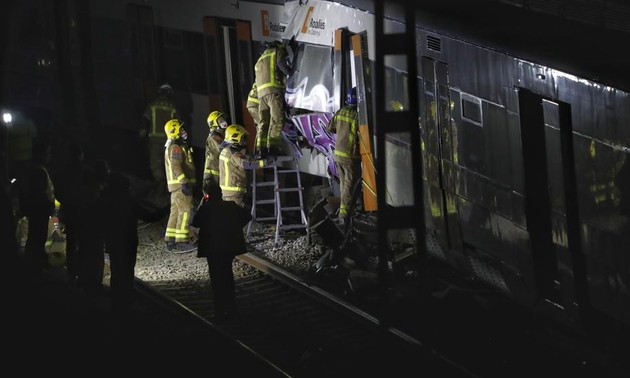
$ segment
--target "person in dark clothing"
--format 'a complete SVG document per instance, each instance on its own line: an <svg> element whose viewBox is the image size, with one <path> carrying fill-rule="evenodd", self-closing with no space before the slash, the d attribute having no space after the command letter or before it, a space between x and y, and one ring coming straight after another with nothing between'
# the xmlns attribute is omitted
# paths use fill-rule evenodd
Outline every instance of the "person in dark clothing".
<svg viewBox="0 0 630 378"><path fill-rule="evenodd" d="M63 229L66 236L66 269L70 283L76 283L78 278L79 263L78 258L81 198L81 185L85 168L83 162L84 155L82 150L78 144L72 144L66 149L67 156L65 161L59 174L56 187L60 204L60 221L63 225Z"/></svg>
<svg viewBox="0 0 630 378"><path fill-rule="evenodd" d="M197 256L207 258L211 287L214 299L214 319L219 322L228 320L234 317L236 312L235 283L232 268L234 257L246 252L246 247L243 228L247 222L239 213L239 208L234 201L223 201L217 198L205 198L201 203L193 218L192 224L199 229L198 249Z"/></svg>
<svg viewBox="0 0 630 378"><path fill-rule="evenodd" d="M0 222L3 226L0 230L0 245L3 246L1 255L0 266L0 276L4 279L3 284L14 284L18 276L20 268L18 252L18 244L16 236L17 221L13 209L12 201L9 189L10 185L7 181L4 174L0 174L0 178L2 181L2 187L0 191L0 214L1 218ZM8 290L12 294L13 290Z"/></svg>
<svg viewBox="0 0 630 378"><path fill-rule="evenodd" d="M123 320L131 308L134 298L134 271L136 262L138 241L136 206L130 194L130 183L128 178L116 172L111 174L106 188L103 194L106 224L108 225L105 239L106 251L109 255L111 274L111 291L112 309L115 315L119 320Z"/></svg>
<svg viewBox="0 0 630 378"><path fill-rule="evenodd" d="M28 219L28 235L25 248L25 257L26 263L30 272L37 276L41 275L42 269L48 265L46 249L46 243L48 236L48 231L49 217L55 212L55 204L54 187L49 175L46 166L50 159L50 145L43 143L36 143L33 149L33 164L23 189L20 205L21 210Z"/></svg>
<svg viewBox="0 0 630 378"><path fill-rule="evenodd" d="M100 293L102 286L104 270L104 238L106 226L103 215L105 211L102 194L108 179L109 171L108 163L103 160L96 160L92 167L87 167L83 179L81 193L81 202L79 232L79 269L78 284L84 288L87 293L94 295Z"/></svg>

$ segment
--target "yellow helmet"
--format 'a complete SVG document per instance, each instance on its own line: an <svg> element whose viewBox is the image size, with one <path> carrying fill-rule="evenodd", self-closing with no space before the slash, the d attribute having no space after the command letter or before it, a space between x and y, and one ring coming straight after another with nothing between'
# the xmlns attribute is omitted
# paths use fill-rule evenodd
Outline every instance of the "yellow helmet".
<svg viewBox="0 0 630 378"><path fill-rule="evenodd" d="M219 111L213 111L208 115L207 122L210 129L211 130L213 130L219 126L224 129L227 127L226 115L223 113ZM218 120L222 118L221 122Z"/></svg>
<svg viewBox="0 0 630 378"><path fill-rule="evenodd" d="M233 124L228 126L225 133L225 140L231 143L236 146L243 146L246 140L246 136L249 134L243 126L237 124Z"/></svg>
<svg viewBox="0 0 630 378"><path fill-rule="evenodd" d="M405 110L403 104L399 101L395 100L391 100L393 101L390 101L389 105L392 111L396 111L396 112Z"/></svg>
<svg viewBox="0 0 630 378"><path fill-rule="evenodd" d="M172 119L165 123L164 129L167 137L169 139L175 140L180 138L181 136L181 129L183 125L183 122L177 119Z"/></svg>

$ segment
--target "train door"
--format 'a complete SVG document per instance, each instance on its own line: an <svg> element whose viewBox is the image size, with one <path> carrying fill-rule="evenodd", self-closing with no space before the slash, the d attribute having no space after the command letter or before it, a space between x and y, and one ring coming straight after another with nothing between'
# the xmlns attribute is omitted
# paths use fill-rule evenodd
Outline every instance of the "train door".
<svg viewBox="0 0 630 378"><path fill-rule="evenodd" d="M519 89L519 105L525 184L527 228L530 234L531 245L534 264L535 282L541 305L556 309L564 309L568 315L574 318L583 314L587 300L585 263L580 244L576 185L570 110L569 104L548 99L524 89Z"/></svg>
<svg viewBox="0 0 630 378"><path fill-rule="evenodd" d="M249 131L250 135L255 135L255 128L252 119L246 109L246 99L254 79L251 31L250 21L233 20L207 16L203 21L203 27L206 38L207 69L209 110L220 110L229 115L230 122L241 124ZM255 138L251 137L248 140L248 150L252 151Z"/></svg>
<svg viewBox="0 0 630 378"><path fill-rule="evenodd" d="M455 193L454 144L455 127L452 116L453 104L450 98L448 79L448 65L427 57L422 57L421 65L423 80L423 87L420 94L422 107L421 111L423 142L423 152L426 162L425 168L428 187L428 202L433 228L440 243L443 248L462 249L462 241Z"/></svg>

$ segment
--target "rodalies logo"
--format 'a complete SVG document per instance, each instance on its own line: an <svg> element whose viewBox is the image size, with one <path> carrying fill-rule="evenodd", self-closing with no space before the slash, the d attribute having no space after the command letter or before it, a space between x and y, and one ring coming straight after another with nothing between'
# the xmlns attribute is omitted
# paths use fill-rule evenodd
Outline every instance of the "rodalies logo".
<svg viewBox="0 0 630 378"><path fill-rule="evenodd" d="M279 22L275 22L269 21L268 10L261 10L262 35L268 37L272 35L272 33L283 34L286 28L286 25L283 25Z"/></svg>
<svg viewBox="0 0 630 378"><path fill-rule="evenodd" d="M310 6L308 10L305 17L301 30L302 34L303 33L320 36L320 31L325 30L325 21L321 19L315 19L311 16L314 10L314 7Z"/></svg>

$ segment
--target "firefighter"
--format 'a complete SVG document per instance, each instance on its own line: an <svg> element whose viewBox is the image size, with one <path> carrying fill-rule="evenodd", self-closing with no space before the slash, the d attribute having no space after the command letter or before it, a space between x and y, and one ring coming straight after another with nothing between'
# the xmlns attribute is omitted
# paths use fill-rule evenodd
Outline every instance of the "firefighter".
<svg viewBox="0 0 630 378"><path fill-rule="evenodd" d="M347 91L346 105L339 109L331 119L327 128L330 133L336 133L336 137L334 155L334 159L339 178L340 193L339 224L345 224L352 213L353 202L351 203L353 189L360 179L361 173L361 164L358 141L358 118L356 86Z"/></svg>
<svg viewBox="0 0 630 378"><path fill-rule="evenodd" d="M86 166L84 163L84 152L81 146L77 143L71 143L66 149L67 155L59 175L59 184L56 188L60 202L60 218L66 237L66 269L70 283L77 283L79 271L79 233L81 222L81 206L82 184L86 171Z"/></svg>
<svg viewBox="0 0 630 378"><path fill-rule="evenodd" d="M217 111L213 111L208 116L207 121L209 128L209 134L206 141L205 158L202 189L204 195L220 198L221 193L219 186L219 160L220 146L224 139L226 129L228 125L227 121L227 117L224 113Z"/></svg>
<svg viewBox="0 0 630 378"><path fill-rule="evenodd" d="M265 145L266 146L265 136L263 136L262 130L259 126L258 120L259 120L259 102L256 84L254 81L248 94L246 106L248 111L252 118L254 122L255 126L257 132L255 142L255 151L261 151Z"/></svg>
<svg viewBox="0 0 630 378"><path fill-rule="evenodd" d="M55 212L55 202L54 187L48 172L47 165L50 159L50 145L38 142L34 145L33 152L33 165L30 171L26 182L22 188L23 194L20 204L21 209L28 220L28 236L25 248L25 257L30 271L36 276L40 276L43 268L49 266L45 246L48 236L49 217Z"/></svg>
<svg viewBox="0 0 630 378"><path fill-rule="evenodd" d="M245 207L244 199L247 192L247 174L246 170L253 170L271 165L275 161L275 157L269 156L263 159L255 159L246 155L246 140L248 133L242 125L232 124L226 130L224 143L225 147L221 150L219 170L220 174L220 186L222 193L222 199L225 201L233 201L240 207Z"/></svg>
<svg viewBox="0 0 630 378"><path fill-rule="evenodd" d="M195 170L192 153L192 149L187 142L187 134L183 126L183 122L178 119L171 119L163 126L167 139L164 152L165 168L168 189L171 195L170 213L165 234L165 240L168 250L178 252L191 251L196 248L190 243L190 233L189 226L191 218L193 186L195 185Z"/></svg>
<svg viewBox="0 0 630 378"><path fill-rule="evenodd" d="M282 141L281 134L285 120L284 96L286 79L289 74L289 68L287 62L288 57L287 50L283 43L279 41L275 41L267 44L267 47L258 59L255 65L255 82L259 103L259 112L257 126L259 137L256 143L262 148L255 152L264 156L268 154L273 155L277 155L281 154L281 145Z"/></svg>
<svg viewBox="0 0 630 378"><path fill-rule="evenodd" d="M103 215L105 211L105 206L103 194L109 180L110 170L109 163L103 159L97 159L88 163L82 176L81 188L79 196L80 200L78 240L78 271L77 284L81 287L90 295L97 295L101 293L103 288L105 245L105 237L108 226Z"/></svg>
<svg viewBox="0 0 630 378"><path fill-rule="evenodd" d="M164 168L164 151L163 151L165 140L163 130L165 123L172 119L180 119L180 114L172 98L174 93L173 88L168 84L164 84L159 87L157 97L149 103L146 107L142 117L141 126L139 137L142 142L146 144L150 169L152 176L155 181L165 181L166 179Z"/></svg>
<svg viewBox="0 0 630 378"><path fill-rule="evenodd" d="M220 186L223 195L222 199L205 196L193 218L193 225L199 229L199 248L196 256L206 258L208 263L211 287L214 299L214 310L213 321L222 322L232 319L235 315L236 307L235 286L232 265L235 256L246 252L246 246L242 228L251 220L251 215L244 203L247 185L246 169L254 169L268 165L273 162L273 158L269 157L263 160L250 158L245 155L245 151L247 132L243 126L233 124L227 127L221 152L219 168L220 176Z"/></svg>
<svg viewBox="0 0 630 378"><path fill-rule="evenodd" d="M118 172L112 172L103 194L105 219L108 225L104 240L110 263L111 279L110 283L112 311L117 320L124 321L132 308L135 293L134 284L134 271L136 263L138 242L137 211L136 203L131 196L129 178Z"/></svg>

